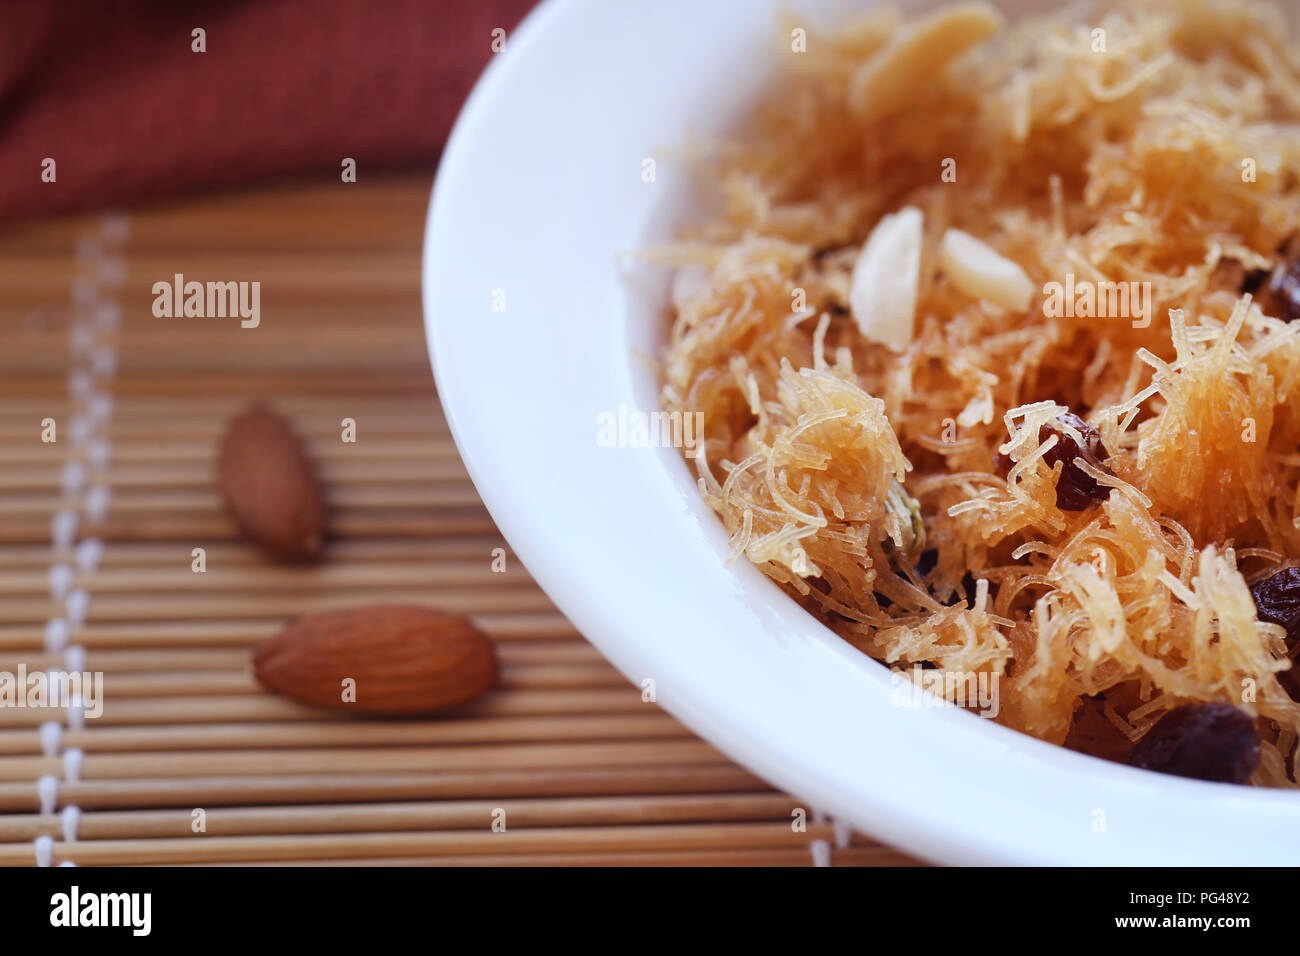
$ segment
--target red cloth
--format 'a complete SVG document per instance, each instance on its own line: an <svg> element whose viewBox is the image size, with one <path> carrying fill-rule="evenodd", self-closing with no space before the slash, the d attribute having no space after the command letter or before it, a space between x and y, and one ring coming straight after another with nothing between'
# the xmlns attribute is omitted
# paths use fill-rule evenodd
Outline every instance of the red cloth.
<svg viewBox="0 0 1300 956"><path fill-rule="evenodd" d="M267 0L239 3L194 2L178 4L167 0L122 4L93 0L20 0L6 4L0 27L0 220L91 207L124 206L178 192L293 176L338 181L344 157L356 159L358 181L383 168L431 167L471 86L492 55L493 29L512 30L534 0ZM56 182L41 182L42 161L55 159ZM206 53L192 52L194 28L206 30Z"/></svg>

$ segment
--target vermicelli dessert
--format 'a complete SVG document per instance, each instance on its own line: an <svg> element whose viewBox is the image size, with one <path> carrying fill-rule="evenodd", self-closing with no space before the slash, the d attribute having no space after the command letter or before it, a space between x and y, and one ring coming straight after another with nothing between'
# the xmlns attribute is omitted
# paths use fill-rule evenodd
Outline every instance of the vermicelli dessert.
<svg viewBox="0 0 1300 956"><path fill-rule="evenodd" d="M825 32L792 22L783 74L743 134L705 161L721 208L660 254L678 268L663 397L668 409L704 413L705 431L691 464L734 546L848 641L914 681L928 674L997 676L1001 686L998 720L1030 735L1138 766L1212 780L1294 786L1300 688L1290 665L1300 641L1300 318L1300 72L1279 9L1255 0L1150 0L1088 7L1007 26L991 6L966 2L906 23L887 10Z"/></svg>

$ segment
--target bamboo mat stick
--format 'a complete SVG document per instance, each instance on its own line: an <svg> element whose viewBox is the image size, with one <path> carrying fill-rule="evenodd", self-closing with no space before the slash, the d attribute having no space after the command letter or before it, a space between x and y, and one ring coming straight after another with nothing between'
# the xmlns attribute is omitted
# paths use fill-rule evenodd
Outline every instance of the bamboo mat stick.
<svg viewBox="0 0 1300 956"><path fill-rule="evenodd" d="M191 699L184 697L104 700L103 716L87 722L96 727L146 724L254 722L315 719L325 721L356 719L349 713L310 707L267 694L259 695L229 695ZM641 701L639 689L629 686L622 689L522 690L505 693L491 692L483 698L444 716L471 716L574 715L600 713L634 713L654 706ZM36 708L0 708L0 728L38 726L45 721L66 719L64 709Z"/></svg>
<svg viewBox="0 0 1300 956"><path fill-rule="evenodd" d="M506 664L546 664L583 663L610 666L604 657L591 645L582 639L541 641L527 640L512 640L499 638L494 642L501 661Z"/></svg>
<svg viewBox="0 0 1300 956"><path fill-rule="evenodd" d="M638 766L659 763L692 764L721 764L727 759L701 740L677 740L500 744L470 746L333 749L325 748L252 751L171 752L162 760L156 753L90 753L83 758L82 773L84 780L133 779L144 777L202 777L339 773L380 774L446 770L472 770L536 768ZM63 773L62 757L14 757L0 761L0 781L17 782Z"/></svg>
<svg viewBox="0 0 1300 956"><path fill-rule="evenodd" d="M357 444L371 439L445 441L449 438L448 424L432 404L421 410L369 410L359 405L339 404L332 407L292 411L277 399L274 407L292 420L296 433L309 442L337 442L341 440L343 418L352 418L356 425ZM115 442L207 441L214 451L231 418L254 403L229 402L221 409L197 409L185 406L171 408L167 415L125 417L118 407L101 433ZM12 405L0 419L0 445L39 440L39 428L32 425L53 412L48 402L33 405L25 416L12 414Z"/></svg>
<svg viewBox="0 0 1300 956"><path fill-rule="evenodd" d="M733 793L729 794L622 796L591 798L560 798L265 807L205 810L204 833L207 837L258 835L371 832L401 830L470 830L489 827L498 808L504 810L508 828L560 827L693 822L792 821L796 800L777 793ZM194 814L183 809L84 813L80 819L77 832L80 841L192 837ZM60 816L32 814L0 818L0 843L32 840L41 835L61 836Z"/></svg>
<svg viewBox="0 0 1300 956"><path fill-rule="evenodd" d="M328 860L280 860L255 862L169 864L176 866L217 866L408 867L493 867L516 866L557 867L593 866L613 867L810 867L815 865L810 848L782 848L738 849L725 850L608 852L518 854L506 856L489 853L466 855L355 858ZM917 861L887 847L878 846L873 848L834 849L831 854L833 866L918 866Z"/></svg>
<svg viewBox="0 0 1300 956"><path fill-rule="evenodd" d="M230 252L257 252L267 257L288 251L299 255L320 250L356 248L360 235L368 249L405 250L418 247L422 233L421 224L411 216L412 200L422 189L411 189L409 175L387 176L376 174L356 193L331 187L332 197L324 199L319 186L285 185L224 194L219 201L130 210L132 230L127 252L147 251L199 257L215 250ZM79 216L30 222L0 238L0 250L10 253L67 257L79 238L98 227L93 216ZM422 192L427 200L432 175L424 174ZM267 215L272 203L279 214ZM250 219L256 222L257 229L249 229Z"/></svg>
<svg viewBox="0 0 1300 956"><path fill-rule="evenodd" d="M183 696L198 698L208 696L258 693L260 686L249 669L233 671L195 671L140 674L126 673L105 673L102 688L103 698L118 701L140 698L157 698ZM522 690L627 687L627 681L608 664L590 665L512 665L502 667L496 687L499 691ZM88 662L87 669L93 672L96 668Z"/></svg>
<svg viewBox="0 0 1300 956"><path fill-rule="evenodd" d="M417 296L421 264L418 252L372 251L363 247L331 254L319 250L313 255L285 253L272 259L240 253L208 253L203 256L204 269L220 275L258 275L287 302L334 302L357 300L361 306L368 297L373 302L391 301L395 297L409 300ZM35 293L39 301L53 289L67 289L69 271L65 263L38 255L28 255L15 251L6 261L6 292L12 302L25 290ZM179 270L177 257L161 251L154 255L134 247L126 259L126 274L121 284L123 288L148 289L159 276L170 276ZM169 322L205 326L229 325L231 320L212 318L172 318ZM162 320L152 324L150 331L162 327Z"/></svg>
<svg viewBox="0 0 1300 956"><path fill-rule="evenodd" d="M195 255L218 249L267 252L288 251L297 253L324 248L354 249L361 234L368 248L410 249L418 246L422 233L422 211L427 202L415 206L421 213L412 214L413 203L422 196L427 201L432 175L429 171L416 173L374 174L354 190L309 183L280 184L223 194L218 201L202 200L130 210L132 230L127 250L148 250ZM10 253L57 255L66 258L81 237L98 229L102 214L97 213L37 220L0 235L0 250ZM258 224L255 230L248 229L249 218Z"/></svg>
<svg viewBox="0 0 1300 956"><path fill-rule="evenodd" d="M358 395L341 393L316 396L287 393L270 397L280 410L295 418L323 420L359 413L369 419L416 429L446 427L446 416L431 391L418 400L406 396ZM164 405L139 397L126 396L115 399L110 428L131 428L148 424L200 433L257 400L259 396L239 396L191 394L177 397ZM0 423L12 423L46 407L50 404L41 397L17 397L0 409ZM62 407L71 407L77 399L65 394L58 399ZM299 340L286 343L295 348L302 348ZM406 339L418 337L407 333Z"/></svg>
<svg viewBox="0 0 1300 956"><path fill-rule="evenodd" d="M609 664L587 665L510 665L502 666L499 686L504 690L525 690L615 687L627 687L628 681Z"/></svg>
<svg viewBox="0 0 1300 956"><path fill-rule="evenodd" d="M185 648L197 646L251 647L280 629L286 621L282 616L259 620L243 621L164 621L117 623L92 623L76 628L72 635L72 642L91 648ZM44 620L38 626L0 625L0 650L11 651L32 650L44 648Z"/></svg>
<svg viewBox="0 0 1300 956"><path fill-rule="evenodd" d="M391 397L402 393L424 402L433 388L427 358L421 343L410 351L408 364L358 372L355 366L341 361L337 367L323 370L300 369L256 370L238 366L214 371L163 365L148 369L146 374L134 374L132 367L122 368L112 384L116 396L152 396L174 400L179 396L194 394L232 395L245 399L254 395L278 395L295 392L325 396L346 393ZM23 353L22 374L0 375L0 396L26 396L43 391L62 398L66 388L66 350L60 349L54 366L43 376L32 374L33 363L30 353Z"/></svg>
<svg viewBox="0 0 1300 956"><path fill-rule="evenodd" d="M258 693L260 687L250 670L215 672L211 671L140 674L106 673L103 679L102 692L105 699L124 700L136 698L161 698L182 695L198 698L203 696Z"/></svg>
<svg viewBox="0 0 1300 956"><path fill-rule="evenodd" d="M205 572L194 572L191 553L177 550L169 566L146 568L105 569L76 575L76 586L87 589L95 595L171 591L237 592L241 594L308 587L329 589L446 586L536 587L522 564L507 562L505 572L493 572L491 549L486 543L476 559L405 565L328 564L292 567L268 565L251 575L247 568L226 568L208 562ZM50 584L48 571L11 572L0 576L0 595L48 594Z"/></svg>
<svg viewBox="0 0 1300 956"><path fill-rule="evenodd" d="M330 534L335 537L359 536L428 538L444 535L499 535L489 516L481 507L433 510L372 509L361 511L334 510L330 518ZM240 537L235 526L226 516L204 515L145 514L122 517L111 515L100 523L87 523L83 528L83 537L95 537L112 541L171 541L190 542L231 541ZM0 517L0 543L42 543L50 539L51 520L45 515Z"/></svg>
<svg viewBox="0 0 1300 956"><path fill-rule="evenodd" d="M411 371L419 367L416 357L425 351L422 344L400 335L371 334L342 326L307 330L290 328L291 316L278 310L276 326L264 326L252 337L258 344L250 349L248 334L235 327L226 328L223 335L208 338L201 349L194 349L193 333L181 330L161 334L150 340L137 339L130 330L121 338L120 349L129 350L128 361L120 363L126 376L149 376L185 368L194 372L213 372L243 364L243 372L277 373L275 352L293 345L295 332L298 337L297 373L327 374L330 370L348 367L369 367L381 374L387 370ZM263 395L275 396L276 389L251 390L245 393L251 400ZM303 333L313 336L311 348L301 348ZM320 335L329 335L337 339L323 346L318 344ZM176 354L186 351L185 362L176 362ZM319 311L314 303L309 309Z"/></svg>
<svg viewBox="0 0 1300 956"><path fill-rule="evenodd" d="M669 715L656 711L642 714L588 715L569 717L492 717L475 719L407 721L349 721L251 724L178 725L133 727L98 727L64 732L63 748L78 748L90 753L238 749L444 744L474 744L537 741L587 741L617 739L639 740L691 738L693 734ZM37 755L44 752L38 728L0 730L0 755Z"/></svg>
<svg viewBox="0 0 1300 956"><path fill-rule="evenodd" d="M354 409L368 416L382 416L414 422L419 425L446 423L446 417L432 389L417 398L401 394L378 394L356 393L341 389L332 393L306 394L283 391L271 396L279 408L293 416L331 415ZM261 396L239 396L187 390L186 394L178 394L167 404L159 404L146 397L127 395L119 396L114 403L114 419L126 422L147 420L167 423L187 421L201 427L202 420L221 417L243 407ZM39 400L31 397L5 404L0 413L16 410L20 415L31 411ZM355 316L347 309L337 312L335 325L355 324ZM423 342L423 330L417 327L405 330L406 338ZM395 321L404 323L409 315L404 311L395 316ZM303 343L298 339L290 344L293 351L301 350ZM315 313L318 318L326 313L318 308Z"/></svg>
<svg viewBox="0 0 1300 956"><path fill-rule="evenodd" d="M452 613L471 613L485 603L484 597L449 583L444 586L375 588L358 588L347 593L302 591L249 595L247 599L233 601L228 594L163 594L153 597L108 594L92 596L88 618L94 623L168 621L192 617L211 619L290 618L321 611L372 603L409 603L435 606ZM543 592L534 589L504 590L490 599L497 611L537 612L549 610L553 606ZM11 619L43 622L62 613L62 605L47 599L17 597L5 601L5 612Z"/></svg>
<svg viewBox="0 0 1300 956"><path fill-rule="evenodd" d="M364 461L381 464L393 461L419 461L460 460L459 453L449 436L414 436L406 438L372 438L360 437L356 443L344 443L336 437L332 440L307 440L307 449L313 458L324 462L343 461ZM115 461L148 463L186 460L215 461L218 448L215 441L118 442L113 445L113 457Z"/></svg>
<svg viewBox="0 0 1300 956"><path fill-rule="evenodd" d="M480 505L480 499L467 477L455 482L435 484L423 481L384 485L353 485L336 486L328 491L330 506L345 509L471 507ZM111 502L115 517L123 518L160 511L172 511L203 516L222 513L224 507L219 493L214 489L160 491L155 489L116 492ZM67 502L61 490L44 492L13 493L0 497L0 518L8 514L31 515L47 515L66 506Z"/></svg>
<svg viewBox="0 0 1300 956"><path fill-rule="evenodd" d="M477 559L496 546L506 546L498 531L487 535L455 536L428 539L354 540L334 539L326 543L325 558L342 564L454 561L458 559ZM99 566L106 569L150 567L176 561L190 555L190 549L177 542L107 542ZM75 557L70 549L55 549L46 542L39 544L18 544L0 545L0 568L28 569L35 565L46 566L57 561L72 562ZM214 542L205 546L210 565L224 567L257 565L259 570L267 565L264 555L245 543Z"/></svg>
<svg viewBox="0 0 1300 956"><path fill-rule="evenodd" d="M176 671L231 671L246 668L251 657L243 648L198 648L179 649L117 650L97 650L87 655L87 669L106 673L125 672L158 673ZM561 665L587 665L609 669L608 665L594 648L580 640L552 641L544 643L501 640L494 642L498 658L505 668L535 666L544 668ZM63 669L66 665L66 656L62 654L0 654L0 671L15 672L20 664L25 664L29 670Z"/></svg>
<svg viewBox="0 0 1300 956"><path fill-rule="evenodd" d="M343 461L333 460L323 463L319 470L322 481L328 486L350 484L376 486L396 485L415 482L434 484L465 483L468 478L463 466L450 458L382 463L372 460ZM164 487L175 490L210 489L215 483L215 462L197 460L153 465L145 463L111 465L106 468L87 467L85 475L87 485L107 485L121 493L129 493L142 489ZM0 476L0 493L58 488L60 481L60 462L7 466Z"/></svg>
<svg viewBox="0 0 1300 956"><path fill-rule="evenodd" d="M479 506L433 510L375 509L363 510L331 509L329 532L334 537L380 536L425 538L430 536L476 534L500 535L483 507ZM163 537L187 541L206 534L222 540L240 539L233 524L223 516L220 520L197 518L193 516L171 516L163 514L152 522L147 516L113 517L99 526L89 525L85 533L111 539L136 540L157 540Z"/></svg>
<svg viewBox="0 0 1300 956"><path fill-rule="evenodd" d="M420 397L340 393L309 395L283 393L272 396L276 406L294 417L346 415L351 409L367 416L411 422L415 426L446 425L446 417L431 390ZM168 403L161 404L139 396L116 396L114 403L112 426L137 422L154 422L170 427L191 427L199 431L209 419L219 419L247 406L259 397L200 393L173 396ZM32 413L50 407L64 409L72 406L76 401L68 396L65 389L52 399L32 395L17 396L0 408L0 423L29 418ZM66 360L66 339L56 334L58 350ZM301 347L301 341L293 342L295 350ZM407 337L419 339L418 332Z"/></svg>
<svg viewBox="0 0 1300 956"><path fill-rule="evenodd" d="M312 774L260 777L160 778L66 782L59 785L59 806L76 805L84 810L103 809L222 806L450 799L670 793L704 793L726 791L770 791L768 785L735 765L714 765L623 767L454 771L362 776L352 773L329 775ZM34 812L41 807L35 781L28 783L0 783L0 811Z"/></svg>
<svg viewBox="0 0 1300 956"><path fill-rule="evenodd" d="M209 671L238 670L249 664L249 653L241 648L215 649L197 648L140 651L136 650L99 650L87 655L87 670L109 673L120 672ZM20 664L25 664L29 670L48 670L65 668L67 659L65 654L30 653L26 654L0 653L0 671L14 672Z"/></svg>
<svg viewBox="0 0 1300 956"><path fill-rule="evenodd" d="M283 362L285 352L298 349L297 368L310 368L343 360L350 355L361 366L368 355L382 354L385 364L403 364L410 355L401 350L415 344L410 330L385 328L383 323L349 322L350 302L328 303L313 301L278 303L273 312L274 320L258 327L256 353L248 348L248 333L240 330L237 322L221 321L221 317L187 317L151 323L125 323L118 331L119 344L138 364L134 367L147 368L168 357L172 366L182 364L188 367L231 366L243 360L246 367L270 369ZM374 303L372 315L400 319L410 314L407 306L381 300ZM302 348L304 334L309 332L314 336L309 349ZM197 333L205 341L203 350L192 348Z"/></svg>
<svg viewBox="0 0 1300 956"><path fill-rule="evenodd" d="M806 833L795 832L785 823L733 823L704 826L667 824L663 825L524 829L509 829L502 833L453 831L238 837L214 837L201 834L179 839L96 841L54 844L54 863L75 862L84 865L131 865L196 861L260 861L281 859L291 855L301 859L388 855L463 854L490 851L503 856L518 854L655 850L684 850L807 846L810 840L833 840L833 827L825 824L809 824ZM30 844L0 844L0 865L31 865L35 858Z"/></svg>
<svg viewBox="0 0 1300 956"><path fill-rule="evenodd" d="M232 695L191 700L184 697L160 698L139 698L125 701L105 700L103 716L85 721L90 728L147 724L192 723L250 721L304 720L337 721L349 719L349 714L313 708L267 694L254 695ZM48 721L66 723L66 711L61 708L0 708L0 729L35 727Z"/></svg>
<svg viewBox="0 0 1300 956"><path fill-rule="evenodd" d="M212 369L235 366L242 362L245 369L276 371L283 366L287 351L296 350L295 364L298 371L328 368L354 362L353 367L370 367L378 371L392 367L407 367L422 344L408 331L388 330L371 323L347 322L346 313L337 308L350 302L328 304L313 300L275 306L274 320L260 326L254 336L239 328L238 322L187 319L147 323L125 323L119 332L119 348L133 360L126 370L144 373L160 368ZM412 312L390 301L373 302L373 314L403 318ZM203 349L194 348L196 337L203 339ZM302 348L306 335L311 335L310 348ZM250 337L258 344L250 350Z"/></svg>
<svg viewBox="0 0 1300 956"><path fill-rule="evenodd" d="M419 462L459 461L459 454L450 438L431 437L427 438L394 439L390 438L359 439L356 443L322 440L307 443L309 453L319 461L366 461L379 466L388 461ZM162 441L123 441L112 444L112 457L115 462L135 464L156 465L190 462L214 462L217 452L216 441L166 440ZM36 431L30 442L5 443L6 461L24 464L62 463L81 454L78 450L65 443L42 444Z"/></svg>
<svg viewBox="0 0 1300 956"><path fill-rule="evenodd" d="M170 621L93 622L74 629L71 640L88 648L181 648L199 645L251 647L283 628L289 615L245 621ZM557 639L572 639L578 636L572 624L552 610L547 612L469 613L473 621L493 638L550 642ZM26 625L0 625L0 651L38 650L44 647L44 618L37 616L31 619L40 622ZM416 603L428 605L430 601L427 594Z"/></svg>

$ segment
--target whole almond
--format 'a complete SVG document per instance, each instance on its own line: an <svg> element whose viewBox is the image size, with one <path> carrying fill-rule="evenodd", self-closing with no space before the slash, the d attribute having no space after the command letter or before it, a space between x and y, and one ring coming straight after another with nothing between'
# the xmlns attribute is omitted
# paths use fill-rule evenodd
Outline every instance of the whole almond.
<svg viewBox="0 0 1300 956"><path fill-rule="evenodd" d="M218 481L225 504L245 535L273 556L297 561L316 556L325 537L325 509L321 487L313 464L289 422L266 405L254 405L231 420L221 444L218 463Z"/></svg>
<svg viewBox="0 0 1300 956"><path fill-rule="evenodd" d="M258 647L253 659L255 675L266 687L307 704L384 715L426 714L468 702L488 690L496 681L498 669L492 642L466 618L421 607L404 605L374 605L312 614L297 620Z"/></svg>

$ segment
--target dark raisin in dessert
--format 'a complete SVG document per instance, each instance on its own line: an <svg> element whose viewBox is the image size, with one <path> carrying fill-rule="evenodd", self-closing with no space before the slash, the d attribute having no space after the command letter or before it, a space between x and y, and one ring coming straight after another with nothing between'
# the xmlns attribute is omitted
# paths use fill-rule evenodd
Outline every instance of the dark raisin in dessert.
<svg viewBox="0 0 1300 956"><path fill-rule="evenodd" d="M1040 426L1039 441L1044 442L1052 435L1057 435L1057 443L1042 457L1049 467L1054 467L1057 462L1064 462L1057 486L1057 507L1065 511L1082 511L1095 502L1106 500L1111 488L1102 485L1073 462L1079 457L1093 467L1109 473L1102 462L1109 457L1098 431L1076 414L1067 411L1060 414L1056 420L1072 426L1084 440L1082 449L1074 438L1051 423ZM1012 463L1010 457L999 453L994 459L997 472L1004 476L1009 472Z"/></svg>
<svg viewBox="0 0 1300 956"><path fill-rule="evenodd" d="M1134 747L1128 760L1131 765L1164 773L1217 782L1245 783L1258 767L1260 760L1260 744L1253 719L1243 711L1226 703L1212 702L1187 704L1174 708L1157 721Z"/></svg>
<svg viewBox="0 0 1300 956"><path fill-rule="evenodd" d="M1252 585L1250 589L1255 603L1259 620L1285 627L1288 649L1295 651L1296 642L1300 640L1300 568L1288 567L1275 572ZM1278 674L1279 681L1290 696L1300 701L1300 672L1294 662L1292 667Z"/></svg>
<svg viewBox="0 0 1300 956"><path fill-rule="evenodd" d="M1300 260L1290 259L1277 267L1270 278L1267 290L1279 318L1287 322L1291 322L1300 319Z"/></svg>
<svg viewBox="0 0 1300 956"><path fill-rule="evenodd" d="M1279 625L1285 628L1288 641L1300 640L1300 568L1288 566L1256 582L1250 589L1256 605L1258 618L1262 621Z"/></svg>

